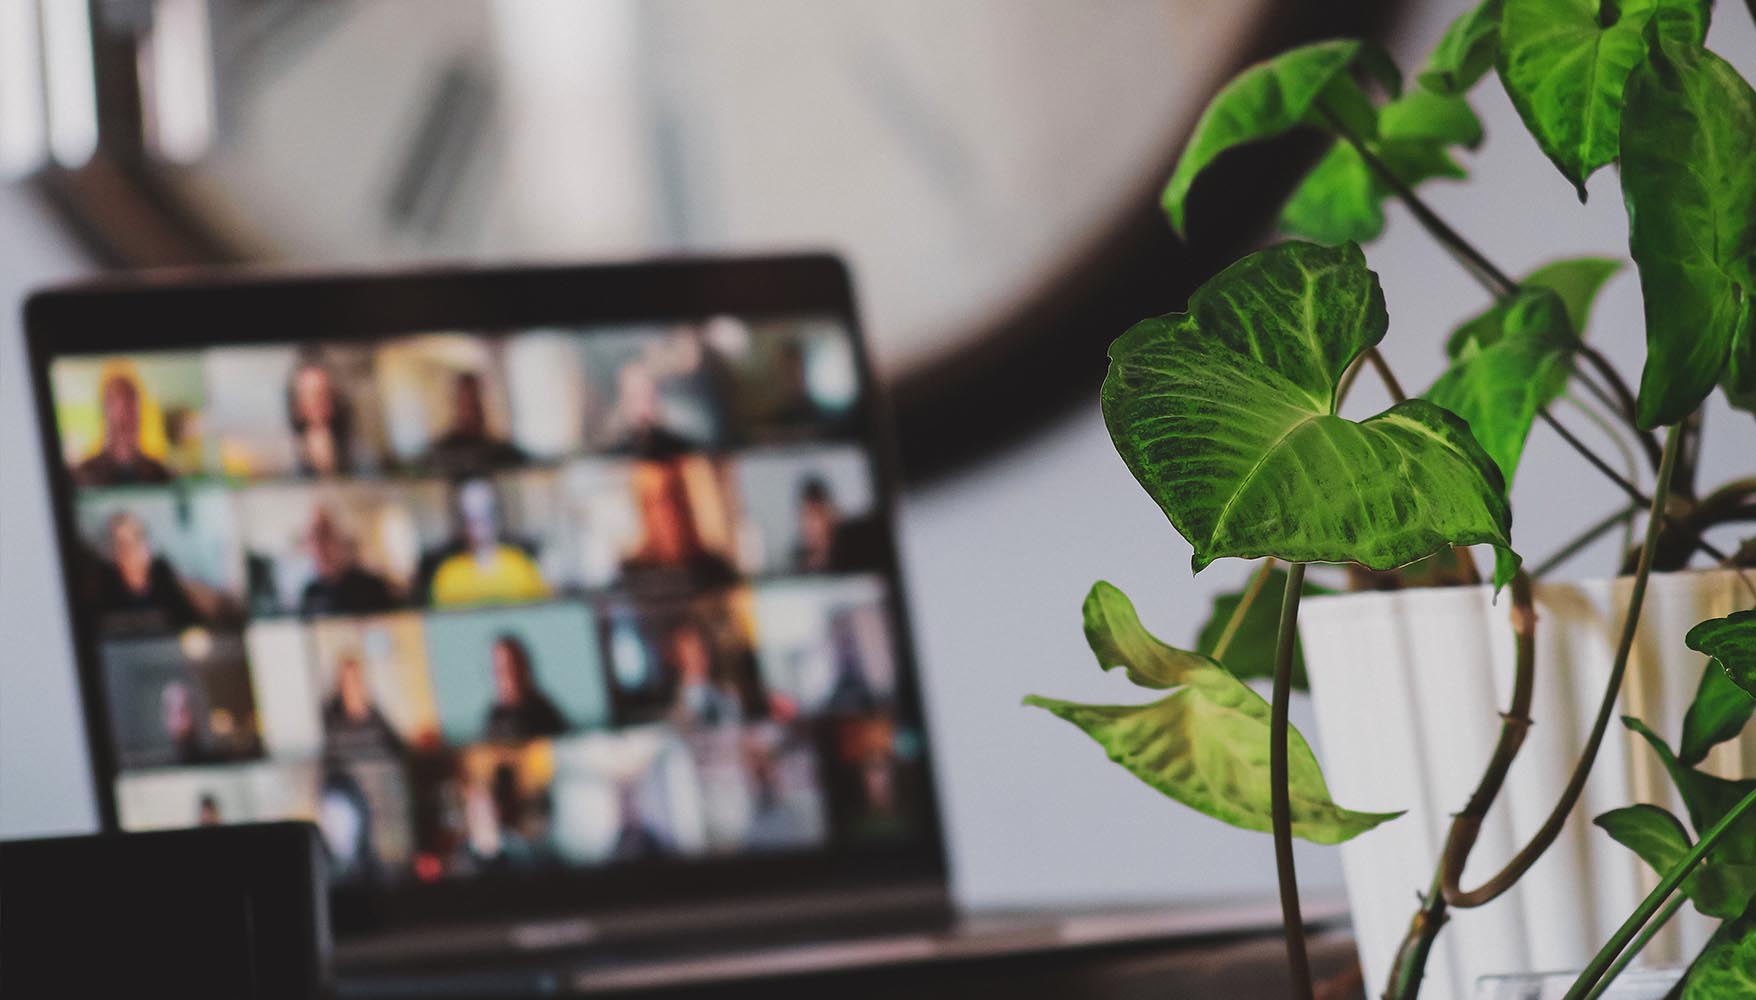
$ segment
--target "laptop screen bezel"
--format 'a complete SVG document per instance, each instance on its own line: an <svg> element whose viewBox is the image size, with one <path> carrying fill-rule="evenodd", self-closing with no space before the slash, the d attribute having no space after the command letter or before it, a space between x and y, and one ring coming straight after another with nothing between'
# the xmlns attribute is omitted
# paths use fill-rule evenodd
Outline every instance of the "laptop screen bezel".
<svg viewBox="0 0 1756 1000"><path fill-rule="evenodd" d="M670 259L630 263L502 268L449 267L342 274L173 273L97 281L38 292L25 302L25 325L40 444L51 496L59 561L78 676L97 811L104 831L119 830L116 783L120 768L103 688L95 611L79 599L75 570L79 543L72 478L63 460L50 380L52 362L64 357L224 346L367 341L436 330L495 332L537 327L585 328L623 323L697 320L722 314L751 319L830 315L842 323L853 341L861 392L854 425L868 455L883 538L881 571L891 589L896 638L898 715L922 733L921 833L913 842L767 857L742 856L548 872L539 878L458 880L370 889L334 888L331 899L337 928L344 933L379 932L438 922L509 922L554 914L726 901L744 896L845 890L882 885L947 885L947 865L941 814L894 528L897 473L889 425L855 309L850 275L838 257L822 253L768 257Z"/></svg>

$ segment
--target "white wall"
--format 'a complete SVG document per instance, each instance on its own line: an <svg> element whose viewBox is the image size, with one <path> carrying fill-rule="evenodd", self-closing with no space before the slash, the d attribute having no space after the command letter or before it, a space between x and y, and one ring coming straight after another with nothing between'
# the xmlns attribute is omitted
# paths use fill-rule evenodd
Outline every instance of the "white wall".
<svg viewBox="0 0 1756 1000"><path fill-rule="evenodd" d="M1031 445L949 483L905 499L903 543L960 896L972 905L1193 898L1273 891L1271 848L1267 835L1239 833L1165 800L1105 760L1094 744L1067 724L1018 704L1030 692L1098 700L1145 700L1119 678L1100 676L1080 635L1079 602L1092 580L1109 579L1134 596L1148 625L1172 642L1191 638L1214 591L1237 586L1247 568L1225 562L1191 578L1188 549L1113 455L1093 402L1080 416ZM0 470L0 837L86 828L93 824L77 707L17 329L17 298L27 286L77 270L76 259L17 190L0 191ZM1598 174L1585 207L1536 149L1493 80L1478 91L1490 141L1475 163L1478 185L1429 185L1434 206L1514 274L1563 253L1625 253L1625 224L1613 169ZM1387 236L1367 252L1385 283L1392 321L1384 352L1411 390L1438 375L1439 343L1454 321L1485 304L1485 295L1396 207ZM1515 491L1515 539L1530 557L1540 557L1564 540L1569 527L1614 507L1619 498L1552 435L1536 431ZM1639 289L1630 270L1602 298L1591 336L1633 379L1642 357ZM1704 466L1707 479L1750 468L1750 418L1714 406ZM1756 32L1736 4L1721 6L1712 42L1751 74ZM1463 2L1449 0L1411 18L1401 61L1412 67ZM1339 887L1339 869L1332 850L1305 847L1298 862L1308 893ZM1609 572L1612 554L1601 546L1567 568L1567 576ZM1363 380L1354 403L1365 414L1386 402L1376 384Z"/></svg>
<svg viewBox="0 0 1756 1000"><path fill-rule="evenodd" d="M42 206L18 187L0 185L0 350L0 838L90 829L97 821L86 774L86 751L39 448L19 313L24 294L33 287L77 274L83 269L75 249L51 224Z"/></svg>

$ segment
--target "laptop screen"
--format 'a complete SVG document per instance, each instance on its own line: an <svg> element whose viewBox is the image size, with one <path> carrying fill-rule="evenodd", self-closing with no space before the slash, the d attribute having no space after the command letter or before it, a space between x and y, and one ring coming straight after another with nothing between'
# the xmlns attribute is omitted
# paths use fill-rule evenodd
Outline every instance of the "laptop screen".
<svg viewBox="0 0 1756 1000"><path fill-rule="evenodd" d="M203 319L156 345L149 292L134 330L63 351L32 326L50 409L61 519L106 810L124 831L299 818L319 824L337 886L382 896L430 885L516 886L620 871L655 878L747 862L895 856L938 844L923 739L902 630L884 483L869 440L868 380L849 316L833 310L733 312L495 325L285 330L289 317L240 337L230 306L205 310L184 291L178 307Z"/></svg>

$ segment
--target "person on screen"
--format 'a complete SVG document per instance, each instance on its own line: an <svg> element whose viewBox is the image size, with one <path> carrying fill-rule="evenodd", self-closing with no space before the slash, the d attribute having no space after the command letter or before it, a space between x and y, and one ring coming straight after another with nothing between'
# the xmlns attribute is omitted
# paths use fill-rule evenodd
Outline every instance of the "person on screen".
<svg viewBox="0 0 1756 1000"><path fill-rule="evenodd" d="M760 679L753 652L746 648L736 651L717 650L703 623L687 618L672 629L665 641L665 660L674 684L670 717L679 725L715 726L739 724L768 715L767 697Z"/></svg>
<svg viewBox="0 0 1756 1000"><path fill-rule="evenodd" d="M357 564L355 542L345 533L328 507L319 504L314 510L306 531L305 541L313 562L315 574L302 591L299 612L306 616L377 613L392 609L397 602L390 585L385 579L364 569Z"/></svg>
<svg viewBox="0 0 1756 1000"><path fill-rule="evenodd" d="M363 664L357 655L348 652L338 660L334 688L322 707L322 720L329 753L344 756L399 756L404 748L403 742L373 700Z"/></svg>
<svg viewBox="0 0 1756 1000"><path fill-rule="evenodd" d="M723 585L736 580L737 572L724 556L708 550L700 538L682 469L676 462L645 461L635 467L632 477L642 538L622 562L623 579L632 586L678 579L698 587Z"/></svg>
<svg viewBox="0 0 1756 1000"><path fill-rule="evenodd" d="M879 522L867 517L846 517L826 481L814 475L805 478L800 485L796 509L796 539L791 555L792 570L804 573L839 572L880 566L882 547Z"/></svg>
<svg viewBox="0 0 1756 1000"><path fill-rule="evenodd" d="M372 811L365 792L357 778L346 771L334 770L325 774L319 800L317 823L328 850L330 877L337 882L361 882L374 880L380 871L380 864L372 838Z"/></svg>
<svg viewBox="0 0 1756 1000"><path fill-rule="evenodd" d="M617 788L618 810L620 814L619 828L610 853L610 861L614 863L629 863L655 858L667 852L665 843L644 817L639 798L637 786L625 783Z"/></svg>
<svg viewBox="0 0 1756 1000"><path fill-rule="evenodd" d="M490 658L494 696L484 724L484 739L497 742L513 742L561 734L567 727L567 722L558 708L537 684L528 647L516 636L505 634L496 639L491 649Z"/></svg>
<svg viewBox="0 0 1756 1000"><path fill-rule="evenodd" d="M170 745L174 762L178 764L200 764L215 760L217 756L210 748L200 722L196 697L189 684L182 680L172 680L161 687L159 701L161 727Z"/></svg>
<svg viewBox="0 0 1756 1000"><path fill-rule="evenodd" d="M840 609L831 616L829 623L829 636L834 665L834 679L823 710L839 713L858 714L868 713L877 707L878 699L863 669L863 655L858 642L855 613L847 609Z"/></svg>
<svg viewBox="0 0 1756 1000"><path fill-rule="evenodd" d="M217 800L209 793L204 793L199 796L197 811L197 826L214 826L222 824L223 818Z"/></svg>
<svg viewBox="0 0 1756 1000"><path fill-rule="evenodd" d="M626 363L617 374L617 396L606 448L610 452L654 460L667 459L691 450L694 444L664 424L662 398L658 382L645 360L635 359Z"/></svg>
<svg viewBox="0 0 1756 1000"><path fill-rule="evenodd" d="M103 379L100 390L100 401L104 431L103 442L99 451L74 466L71 471L75 484L82 486L105 486L168 483L173 477L167 467L145 454L141 446L141 395L139 386L133 375L114 371Z"/></svg>
<svg viewBox="0 0 1756 1000"><path fill-rule="evenodd" d="M751 752L749 772L753 786L752 809L744 840L749 848L778 848L800 844L812 839L814 823L810 811L816 805L797 802L786 795L780 763L775 752L765 747Z"/></svg>
<svg viewBox="0 0 1756 1000"><path fill-rule="evenodd" d="M795 340L788 340L779 347L775 371L776 397L772 417L778 423L785 425L811 424L822 420L825 415L810 391L806 353L802 344Z"/></svg>
<svg viewBox="0 0 1756 1000"><path fill-rule="evenodd" d="M456 490L454 502L458 536L436 563L428 589L431 603L440 606L531 601L546 598L551 592L535 560L520 547L503 539L500 498L489 480L478 478L464 481Z"/></svg>
<svg viewBox="0 0 1756 1000"><path fill-rule="evenodd" d="M492 436L488 428L482 378L478 373L467 372L456 375L452 388L452 419L448 430L431 444L425 463L441 473L458 474L502 468L523 463L527 459L523 451L508 441Z"/></svg>
<svg viewBox="0 0 1756 1000"><path fill-rule="evenodd" d="M529 801L520 788L516 768L509 762L502 761L495 767L490 779L488 792L495 821L494 853L481 859L491 868L522 869L541 866L553 859L548 844L549 807L546 795L535 797L535 801Z"/></svg>
<svg viewBox="0 0 1756 1000"><path fill-rule="evenodd" d="M203 617L186 587L166 560L153 551L144 522L135 514L123 510L107 520L108 557L97 565L96 592L97 607L110 619L110 626L156 630L179 631L202 622Z"/></svg>
<svg viewBox="0 0 1756 1000"><path fill-rule="evenodd" d="M716 675L714 652L701 625L693 621L684 621L671 632L667 640L667 656L676 684L672 714L673 719L680 725L708 725L733 724L744 720L743 704L736 686L725 682Z"/></svg>
<svg viewBox="0 0 1756 1000"><path fill-rule="evenodd" d="M306 358L296 366L288 382L286 395L288 419L293 435L297 470L301 475L320 476L345 475L352 471L351 444L352 411L346 399L337 392L334 378L328 368L314 358Z"/></svg>
<svg viewBox="0 0 1756 1000"><path fill-rule="evenodd" d="M813 476L805 479L800 488L797 506L797 540L793 552L793 567L800 572L825 572L836 568L835 552L837 535L841 522L841 514L826 482L820 478Z"/></svg>

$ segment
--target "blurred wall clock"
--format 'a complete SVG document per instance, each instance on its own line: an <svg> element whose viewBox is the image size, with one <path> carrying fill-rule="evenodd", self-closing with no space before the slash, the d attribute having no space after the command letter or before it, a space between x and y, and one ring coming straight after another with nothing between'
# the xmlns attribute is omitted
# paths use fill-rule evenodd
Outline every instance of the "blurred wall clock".
<svg viewBox="0 0 1756 1000"><path fill-rule="evenodd" d="M344 265L447 258L570 259L677 251L829 246L848 256L860 282L875 358L894 400L906 472L918 480L988 454L1090 395L1103 374L1103 346L1133 318L1178 307L1190 287L1258 238L1307 150L1297 144L1244 155L1198 199L1211 210L1193 248L1175 243L1156 214L1156 190L1207 95L1242 64L1304 39L1380 29L1388 4L1191 0L596 0L93 0L87 9L94 141L84 155L76 142L38 180L108 263L143 266L246 260ZM69 62L67 0L0 0L6 9L36 6L46 66ZM48 109L71 99L49 71Z"/></svg>

